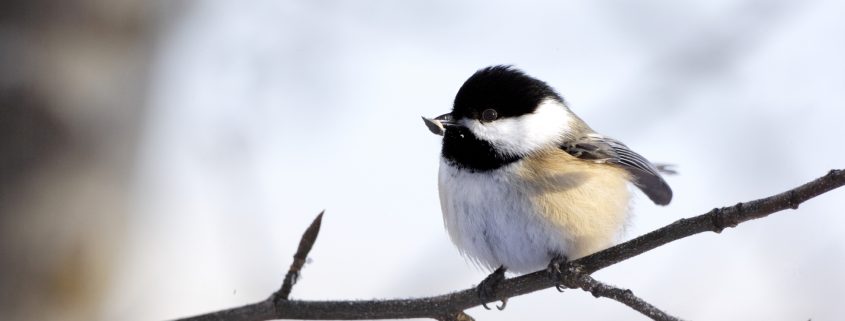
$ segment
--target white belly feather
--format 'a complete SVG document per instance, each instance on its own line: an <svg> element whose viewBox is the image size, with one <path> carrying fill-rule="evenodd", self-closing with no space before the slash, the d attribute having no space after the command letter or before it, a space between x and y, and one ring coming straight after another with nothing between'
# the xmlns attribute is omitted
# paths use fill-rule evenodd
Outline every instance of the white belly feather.
<svg viewBox="0 0 845 321"><path fill-rule="evenodd" d="M513 272L526 273L545 268L555 255L563 255L570 259L581 257L612 245L624 227L628 213L629 191L626 177L622 171L609 170L603 165L592 165L579 160L558 162L564 164L547 172L542 161L522 160L492 171L474 173L459 169L441 160L439 175L439 190L444 222L452 241L464 255L483 267L493 269L503 265Z"/></svg>

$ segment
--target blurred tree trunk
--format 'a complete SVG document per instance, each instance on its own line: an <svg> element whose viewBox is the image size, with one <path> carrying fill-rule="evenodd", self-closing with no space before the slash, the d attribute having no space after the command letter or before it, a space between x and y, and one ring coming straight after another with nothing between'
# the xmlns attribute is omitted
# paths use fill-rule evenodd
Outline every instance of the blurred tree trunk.
<svg viewBox="0 0 845 321"><path fill-rule="evenodd" d="M144 99L153 30L152 19L156 2L139 0L95 1L6 0L0 3L0 285L0 320L98 320L107 286L120 259L127 215L127 187Z"/></svg>

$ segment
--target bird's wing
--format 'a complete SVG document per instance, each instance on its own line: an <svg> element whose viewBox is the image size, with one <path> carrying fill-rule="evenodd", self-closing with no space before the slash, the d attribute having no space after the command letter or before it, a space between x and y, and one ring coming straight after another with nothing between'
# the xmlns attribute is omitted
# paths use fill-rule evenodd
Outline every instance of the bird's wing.
<svg viewBox="0 0 845 321"><path fill-rule="evenodd" d="M633 178L633 183L641 190L655 203L659 205L668 205L672 198L672 190L658 172L658 168L642 156L630 149L622 143L614 139L597 134L589 134L570 142L565 143L560 147L567 153L577 158L598 163L605 163L617 166L626 170Z"/></svg>

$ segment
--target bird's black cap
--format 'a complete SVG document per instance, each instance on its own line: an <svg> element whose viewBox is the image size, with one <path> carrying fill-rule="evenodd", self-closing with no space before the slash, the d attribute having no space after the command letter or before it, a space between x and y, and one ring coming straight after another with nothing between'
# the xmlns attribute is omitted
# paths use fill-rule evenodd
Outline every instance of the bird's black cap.
<svg viewBox="0 0 845 321"><path fill-rule="evenodd" d="M543 100L551 98L563 102L562 98L554 89L544 82L534 78L511 66L503 65L482 68L465 81L459 90L455 98L452 114L455 118L465 117L479 120L483 111L487 109L494 109L500 118L513 117L531 113L535 111L537 107Z"/></svg>

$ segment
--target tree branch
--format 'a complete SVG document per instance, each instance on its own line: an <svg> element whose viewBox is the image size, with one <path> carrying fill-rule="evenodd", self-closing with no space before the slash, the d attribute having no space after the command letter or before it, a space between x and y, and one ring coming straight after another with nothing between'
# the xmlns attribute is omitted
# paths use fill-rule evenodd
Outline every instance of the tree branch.
<svg viewBox="0 0 845 321"><path fill-rule="evenodd" d="M595 297L606 297L620 302L643 314L654 320L665 321L680 321L680 319L666 313L633 294L631 290L618 288L601 282L594 279L590 276L580 271L571 271L572 276L567 280L567 286L574 288L579 288L591 293Z"/></svg>
<svg viewBox="0 0 845 321"><path fill-rule="evenodd" d="M586 288L626 304L656 320L675 320L666 315L670 319L661 319L660 311L644 302L643 308L654 312L643 311L626 302L642 301L631 293L605 285L584 276L676 240L707 231L720 232L727 227L734 227L743 222L767 216L785 209L797 209L800 204L812 198L845 185L845 170L831 170L827 175L780 194L728 207L714 209L707 213L691 218L683 219L631 240L580 259L568 262L563 270L570 271L577 268L582 276L577 287ZM353 320L372 319L425 318L441 320L459 319L467 315L460 312L480 304L475 288L471 288L443 295L415 299L331 301L275 300L275 294L264 301L236 308L211 313L181 320L240 320L297 319L317 320L336 319ZM505 299L552 287L556 284L545 270L505 280L500 285L491 301ZM566 285L574 275L570 272L563 273L560 282Z"/></svg>

